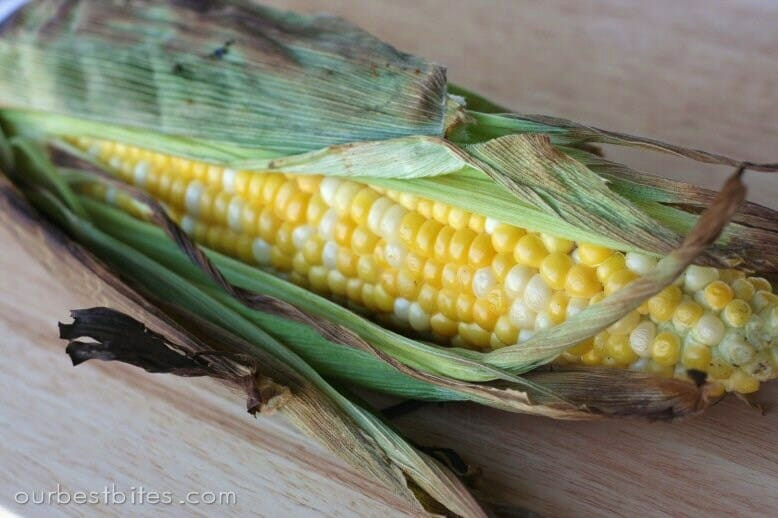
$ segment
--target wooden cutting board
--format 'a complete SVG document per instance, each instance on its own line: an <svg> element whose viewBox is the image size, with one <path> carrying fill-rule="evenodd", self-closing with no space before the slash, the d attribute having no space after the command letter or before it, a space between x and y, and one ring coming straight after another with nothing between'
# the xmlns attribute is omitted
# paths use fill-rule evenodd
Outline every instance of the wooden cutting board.
<svg viewBox="0 0 778 518"><path fill-rule="evenodd" d="M404 503L338 460L278 418L252 418L244 413L242 399L210 381L151 375L123 365L89 364L73 369L57 337L56 320L67 320L68 310L96 302L74 296L12 240L8 228L0 231L0 508L23 516L109 514L312 516L394 516L406 513ZM346 17L400 48L448 65L450 78L523 112L555 114L601 127L635 133L759 161L778 160L778 4L754 1L635 2L560 0L543 2L424 0L386 2L351 0L273 0L272 5L308 11L330 11ZM778 383L761 393L774 409L763 417L734 398L726 400L699 418L671 425L627 420L595 423L564 423L465 405L426 408L396 421L398 427L419 443L455 448L467 461L483 469L479 486L488 497L551 516L638 515L778 516ZM14 502L44 491L111 491L137 495L138 489L173 494L169 505L19 505ZM653 171L713 187L720 185L728 170L616 150L609 155ZM778 177L748 176L752 200L778 207ZM226 505L178 504L191 492L199 492L201 500L228 499Z"/></svg>

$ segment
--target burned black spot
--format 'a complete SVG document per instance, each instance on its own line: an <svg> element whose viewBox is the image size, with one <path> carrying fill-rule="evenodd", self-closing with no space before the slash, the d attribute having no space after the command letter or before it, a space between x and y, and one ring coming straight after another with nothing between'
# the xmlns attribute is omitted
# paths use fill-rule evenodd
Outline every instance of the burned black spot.
<svg viewBox="0 0 778 518"><path fill-rule="evenodd" d="M235 44L235 40L233 39L228 40L221 46L216 49L207 56L212 59L221 59L228 54L231 46Z"/></svg>
<svg viewBox="0 0 778 518"><path fill-rule="evenodd" d="M692 369L687 370L687 374L695 384L697 387L702 386L705 382L707 378L707 374L703 371Z"/></svg>

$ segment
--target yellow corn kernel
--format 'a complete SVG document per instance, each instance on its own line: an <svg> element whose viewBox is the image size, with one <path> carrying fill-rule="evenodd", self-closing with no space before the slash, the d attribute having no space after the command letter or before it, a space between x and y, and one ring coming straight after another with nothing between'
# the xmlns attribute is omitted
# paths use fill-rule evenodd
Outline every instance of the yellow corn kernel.
<svg viewBox="0 0 778 518"><path fill-rule="evenodd" d="M731 364L720 358L713 358L710 362L707 371L709 377L718 380L723 380L729 378L734 371L734 367Z"/></svg>
<svg viewBox="0 0 778 518"><path fill-rule="evenodd" d="M728 390L743 394L747 394L755 392L759 389L760 383L757 379L743 372L743 371L739 369L734 371L730 377L725 383Z"/></svg>
<svg viewBox="0 0 778 518"><path fill-rule="evenodd" d="M325 214L329 209L329 207L323 199L320 194L316 193L310 199L306 211L306 218L309 224L313 225L317 225Z"/></svg>
<svg viewBox="0 0 778 518"><path fill-rule="evenodd" d="M579 343L575 346L567 350L567 352L574 355L579 356L583 355L593 349L594 345L594 339L590 338Z"/></svg>
<svg viewBox="0 0 778 518"><path fill-rule="evenodd" d="M458 329L459 335L464 339L466 343L471 344L479 348L487 348L490 344L491 333L478 325L473 323L459 322Z"/></svg>
<svg viewBox="0 0 778 518"><path fill-rule="evenodd" d="M749 277L748 280L751 284L754 287L755 291L765 291L770 292L772 291L772 287L769 281L762 277Z"/></svg>
<svg viewBox="0 0 778 518"><path fill-rule="evenodd" d="M260 201L265 205L271 205L276 197L276 194L279 190L286 182L285 178L279 174L268 174L263 183L260 194Z"/></svg>
<svg viewBox="0 0 778 518"><path fill-rule="evenodd" d="M501 253L495 255L492 259L491 268L495 276L496 282L503 283L509 271L515 264L512 254L506 253Z"/></svg>
<svg viewBox="0 0 778 518"><path fill-rule="evenodd" d="M294 227L289 222L284 222L279 226L275 236L275 244L284 254L291 255L295 253L296 249L293 238L293 233Z"/></svg>
<svg viewBox="0 0 778 518"><path fill-rule="evenodd" d="M378 284L380 285L376 285L374 292L374 302L378 310L385 312L389 312L393 311L395 299L393 296L386 292L382 285Z"/></svg>
<svg viewBox="0 0 778 518"><path fill-rule="evenodd" d="M424 281L429 283L435 286L441 286L441 276L442 268L439 263L429 258L424 265L423 272L423 277Z"/></svg>
<svg viewBox="0 0 778 518"><path fill-rule="evenodd" d="M476 236L469 247L467 259L469 263L476 268L486 266L490 264L495 255L495 251L491 243L491 238L487 233L476 234Z"/></svg>
<svg viewBox="0 0 778 518"><path fill-rule="evenodd" d="M600 282L604 282L610 275L620 270L626 269L626 262L624 254L618 252L613 254L596 267L596 272L597 278Z"/></svg>
<svg viewBox="0 0 778 518"><path fill-rule="evenodd" d="M464 229L468 227L468 223L470 218L470 213L456 207L450 207L448 214L448 225L452 227L457 230Z"/></svg>
<svg viewBox="0 0 778 518"><path fill-rule="evenodd" d="M419 231L422 226L427 220L417 212L413 211L409 211L402 219L397 234L399 238L406 246L410 247L414 245Z"/></svg>
<svg viewBox="0 0 778 518"><path fill-rule="evenodd" d="M475 302L474 297L465 293L459 293L456 298L456 317L459 321L466 322L473 322L473 306Z"/></svg>
<svg viewBox="0 0 778 518"><path fill-rule="evenodd" d="M588 351L581 355L580 359L582 364L589 366L594 366L601 365L603 361L603 355L599 352L593 348L588 350Z"/></svg>
<svg viewBox="0 0 778 518"><path fill-rule="evenodd" d="M492 245L497 253L512 253L519 239L526 234L525 230L509 225L502 224L497 226L491 236Z"/></svg>
<svg viewBox="0 0 778 518"><path fill-rule="evenodd" d="M448 318L453 320L457 320L457 295L455 291L446 289L443 289L438 292L438 298L437 303L440 312Z"/></svg>
<svg viewBox="0 0 778 518"><path fill-rule="evenodd" d="M606 350L607 354L616 361L619 365L627 365L637 360L639 356L631 349L628 336L624 334L612 334L609 338Z"/></svg>
<svg viewBox="0 0 778 518"><path fill-rule="evenodd" d="M576 264L571 266L567 274L565 282L565 289L571 297L591 298L602 290L602 286L597 278L595 270L591 267L580 264Z"/></svg>
<svg viewBox="0 0 778 518"><path fill-rule="evenodd" d="M711 309L720 310L724 308L733 298L734 294L732 289L726 282L719 280L710 283L704 290L703 296L706 303Z"/></svg>
<svg viewBox="0 0 778 518"><path fill-rule="evenodd" d="M430 319L430 326L433 332L439 336L449 338L457 334L458 328L458 323L441 313L435 313Z"/></svg>
<svg viewBox="0 0 778 518"><path fill-rule="evenodd" d="M705 372L709 369L712 356L710 348L702 344L688 344L684 348L681 360L684 366L688 369L693 369Z"/></svg>
<svg viewBox="0 0 778 518"><path fill-rule="evenodd" d="M379 281L378 285L382 287L387 294L393 296L397 296L397 275L396 271L392 270L381 270L378 275Z"/></svg>
<svg viewBox="0 0 778 518"><path fill-rule="evenodd" d="M739 299L734 299L726 305L722 313L723 320L730 326L735 327L743 327L750 319L752 315L752 310L750 306L746 301Z"/></svg>
<svg viewBox="0 0 778 518"><path fill-rule="evenodd" d="M604 284L604 291L606 296L610 295L622 289L639 277L629 269L626 269L615 272L607 278Z"/></svg>
<svg viewBox="0 0 778 518"><path fill-rule="evenodd" d="M449 289L454 291L458 291L458 265L451 263L449 263L442 267L441 276L441 284L444 289Z"/></svg>
<svg viewBox="0 0 778 518"><path fill-rule="evenodd" d="M702 316L704 313L704 308L699 304L689 299L682 301L676 308L672 318L675 326L681 329L687 329L693 327Z"/></svg>
<svg viewBox="0 0 778 518"><path fill-rule="evenodd" d="M733 291L736 298L741 299L747 302L751 300L751 299L755 293L755 289L753 284L749 280L745 279L736 279L732 284Z"/></svg>
<svg viewBox="0 0 778 518"><path fill-rule="evenodd" d="M575 243L570 240L555 236L541 233L540 236L545 246L550 253L559 252L557 253L569 254L575 247Z"/></svg>
<svg viewBox="0 0 778 518"><path fill-rule="evenodd" d="M671 366L677 363L680 355L680 341L677 335L669 332L661 332L655 338L652 347L652 357L655 362L663 366Z"/></svg>
<svg viewBox="0 0 778 518"><path fill-rule="evenodd" d="M574 263L568 254L560 252L552 252L544 258L540 265L539 270L541 275L549 286L555 290L562 290L565 286L568 273Z"/></svg>
<svg viewBox="0 0 778 518"><path fill-rule="evenodd" d="M423 279L423 271L426 260L422 255L417 254L412 252L406 254L404 265L408 272L413 278L418 279Z"/></svg>
<svg viewBox="0 0 778 518"><path fill-rule="evenodd" d="M547 310L551 319L554 324L559 324L564 321L566 316L569 297L565 292L559 291L553 293L549 301Z"/></svg>
<svg viewBox="0 0 778 518"><path fill-rule="evenodd" d="M548 254L547 250L541 239L535 234L526 234L518 240L514 248L514 257L518 263L535 268L539 267L543 260Z"/></svg>
<svg viewBox="0 0 778 518"><path fill-rule="evenodd" d="M396 283L396 287L398 296L411 300L416 299L420 286L419 282L406 270L401 270L397 272Z"/></svg>
<svg viewBox="0 0 778 518"><path fill-rule="evenodd" d="M430 314L432 314L436 312L438 308L437 300L438 296L438 290L430 284L423 284L419 290L417 298L417 301L424 311Z"/></svg>
<svg viewBox="0 0 778 518"><path fill-rule="evenodd" d="M469 228L478 234L484 233L485 229L486 217L482 215L478 214L471 214L468 223Z"/></svg>
<svg viewBox="0 0 778 518"><path fill-rule="evenodd" d="M679 287L675 285L670 285L648 300L648 307L651 318L656 322L665 322L670 320L674 314L683 297L683 293Z"/></svg>
<svg viewBox="0 0 778 518"><path fill-rule="evenodd" d="M418 212L427 219L432 219L432 207L433 201L426 199L419 199L417 204L416 211Z"/></svg>
<svg viewBox="0 0 778 518"><path fill-rule="evenodd" d="M459 263L466 262L468 251L476 236L475 232L474 232L468 228L460 228L454 232L449 243L449 256L451 260Z"/></svg>
<svg viewBox="0 0 778 518"><path fill-rule="evenodd" d="M584 265L595 267L606 261L614 252L613 250L593 244L582 243L579 244L577 250L579 259Z"/></svg>
<svg viewBox="0 0 778 518"><path fill-rule="evenodd" d="M373 253L378 242L379 238L364 226L359 226L354 229L351 235L351 247L355 253L362 255L371 254Z"/></svg>
<svg viewBox="0 0 778 518"><path fill-rule="evenodd" d="M373 256L364 255L359 257L357 264L357 274L361 280L362 280L366 283L373 284L378 281L379 273L377 262Z"/></svg>
<svg viewBox="0 0 778 518"><path fill-rule="evenodd" d="M333 235L336 243L341 246L349 246L351 242L352 236L355 228L354 223L347 219L339 219L335 224Z"/></svg>
<svg viewBox="0 0 778 518"><path fill-rule="evenodd" d="M441 228L436 237L433 246L433 257L438 261L445 263L449 262L449 245L455 232L456 232L452 227L446 226Z"/></svg>
<svg viewBox="0 0 778 518"><path fill-rule="evenodd" d="M345 247L339 247L336 263L336 267L342 274L348 278L353 278L357 276L357 256L352 251Z"/></svg>
<svg viewBox="0 0 778 518"><path fill-rule="evenodd" d="M519 330L515 327L507 316L499 317L494 326L494 332L502 343L509 345L517 344Z"/></svg>
<svg viewBox="0 0 778 518"><path fill-rule="evenodd" d="M450 209L450 206L444 203L438 201L434 201L432 209L432 217L439 222L446 225L448 224L448 213Z"/></svg>

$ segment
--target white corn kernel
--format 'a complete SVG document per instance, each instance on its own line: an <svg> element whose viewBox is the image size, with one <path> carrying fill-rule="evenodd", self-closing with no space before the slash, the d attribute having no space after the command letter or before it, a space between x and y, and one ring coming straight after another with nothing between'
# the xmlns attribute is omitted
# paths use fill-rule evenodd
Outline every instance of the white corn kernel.
<svg viewBox="0 0 778 518"><path fill-rule="evenodd" d="M492 267L483 267L476 271L473 278L473 291L476 297L481 298L485 297L496 284L496 278L491 268Z"/></svg>
<svg viewBox="0 0 778 518"><path fill-rule="evenodd" d="M652 345L656 332L656 327L654 323L648 320L642 322L635 327L630 334L629 342L630 346L635 353L642 358L650 358Z"/></svg>
<svg viewBox="0 0 778 518"><path fill-rule="evenodd" d="M394 303L394 313L397 317L399 319L403 321L408 322L409 316L409 312L411 304L407 299L398 296Z"/></svg>
<svg viewBox="0 0 778 518"><path fill-rule="evenodd" d="M185 195L185 206L188 213L194 216L200 215L200 203L205 187L203 183L198 181L192 181L187 187Z"/></svg>
<svg viewBox="0 0 778 518"><path fill-rule="evenodd" d="M235 186L237 173L235 170L227 168L228 169L224 169L222 176L222 187L225 192L231 194L235 193Z"/></svg>
<svg viewBox="0 0 778 518"><path fill-rule="evenodd" d="M252 244L252 253L254 257L258 264L265 266L271 264L272 254L272 249L271 245L264 240L260 238L256 238Z"/></svg>
<svg viewBox="0 0 778 518"><path fill-rule="evenodd" d="M386 211L390 209L394 204L388 197L380 197L371 206L368 216L368 227L375 235L381 235L380 232L381 222Z"/></svg>
<svg viewBox="0 0 778 518"><path fill-rule="evenodd" d="M544 280L540 274L535 274L529 281L524 292L524 301L530 308L536 311L542 311L546 309L550 300L552 294L552 290Z"/></svg>
<svg viewBox="0 0 778 518"><path fill-rule="evenodd" d="M527 305L522 299L516 299L511 306L509 314L509 317L512 324L519 329L533 329L536 321L536 313L531 309Z"/></svg>
<svg viewBox="0 0 778 518"><path fill-rule="evenodd" d="M403 218L409 212L405 208L398 204L395 204L386 211L381 219L380 228L380 235L386 239L391 239L395 237Z"/></svg>
<svg viewBox="0 0 778 518"><path fill-rule="evenodd" d="M306 241L312 237L315 233L315 229L310 225L302 225L294 229L292 237L295 248L302 249Z"/></svg>
<svg viewBox="0 0 778 518"><path fill-rule="evenodd" d="M632 252L628 252L625 257L625 261L627 268L640 275L644 275L650 272L657 265L657 259L649 255Z"/></svg>
<svg viewBox="0 0 778 518"><path fill-rule="evenodd" d="M230 229L237 233L242 233L242 222L243 202L240 197L234 196L230 202L227 213L228 225Z"/></svg>
<svg viewBox="0 0 778 518"><path fill-rule="evenodd" d="M526 287L534 273L533 269L527 266L521 265L514 265L508 273L505 279L505 290L510 297L519 298L523 296Z"/></svg>
<svg viewBox="0 0 778 518"><path fill-rule="evenodd" d="M339 178L327 176L322 179L320 186L320 191L322 198L328 206L334 206L335 197L338 187L344 182Z"/></svg>
<svg viewBox="0 0 778 518"><path fill-rule="evenodd" d="M704 267L695 265L691 265L687 269L684 275L684 288L687 292L695 294L707 286L711 282L718 280L719 276L718 270L712 267Z"/></svg>
<svg viewBox="0 0 778 518"><path fill-rule="evenodd" d="M410 306L408 314L408 321L410 325L415 331L420 332L428 331L430 328L430 317L421 307L417 302L413 302Z"/></svg>
<svg viewBox="0 0 778 518"><path fill-rule="evenodd" d="M334 241L327 241L324 246L322 252L322 263L326 268L331 269L335 269L337 266L337 259L339 247Z"/></svg>
<svg viewBox="0 0 778 518"><path fill-rule="evenodd" d="M695 338L704 344L711 346L717 345L721 340L724 334L725 327L721 320L715 315L707 313L699 319L692 332Z"/></svg>

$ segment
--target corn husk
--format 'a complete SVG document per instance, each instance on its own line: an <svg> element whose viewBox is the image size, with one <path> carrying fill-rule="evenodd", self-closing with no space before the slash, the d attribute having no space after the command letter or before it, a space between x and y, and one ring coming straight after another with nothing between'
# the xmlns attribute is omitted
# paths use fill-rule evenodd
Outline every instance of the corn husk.
<svg viewBox="0 0 778 518"><path fill-rule="evenodd" d="M150 325L190 355L203 351L202 341L154 326L160 317L195 322L205 333L227 338L232 353L252 360L228 367L242 371L267 359L290 370L323 404L305 399L296 412L308 416L318 413L318 404L331 410L336 428L370 440L337 443L309 423L300 425L358 466L365 457L371 474L416 501L407 488L407 479L455 514L478 515L477 507L451 475L405 442L377 418L331 385L360 387L423 401L472 401L509 411L533 413L561 419L641 416L661 420L694 415L713 402L706 385L665 379L625 370L542 368L570 346L603 330L669 284L691 263L735 265L765 273L778 272L778 230L775 210L743 203L745 169L775 171L775 165L759 165L544 117L508 114L501 107L457 87L448 87L443 68L401 53L337 18L298 16L239 2L180 2L43 0L25 9L6 26L0 40L0 121L8 138L0 138L2 166L37 209L103 261L152 306L157 319ZM565 322L537 334L527 342L488 353L441 347L392 332L320 296L193 243L170 219L157 201L101 172L99 166L63 139L77 135L115 140L243 170L343 176L453 204L513 224L622 250L634 250L663 257L655 271ZM594 144L629 145L672 153L704 162L739 166L720 194L663 179L606 160L595 153ZM119 190L135 199L140 220L79 194L79 187L95 181ZM261 373L283 387L275 371Z"/></svg>

